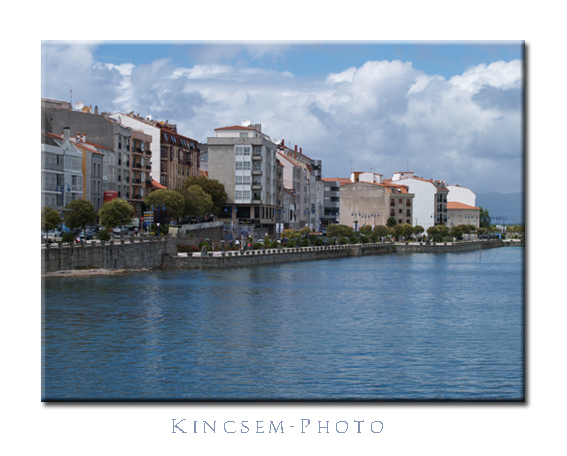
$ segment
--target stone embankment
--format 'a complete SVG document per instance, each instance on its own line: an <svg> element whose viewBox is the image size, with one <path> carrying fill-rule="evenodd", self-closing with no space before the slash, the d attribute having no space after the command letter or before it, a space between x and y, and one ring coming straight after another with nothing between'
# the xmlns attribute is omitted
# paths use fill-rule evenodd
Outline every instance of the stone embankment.
<svg viewBox="0 0 567 456"><path fill-rule="evenodd" d="M376 243L278 249L193 253L178 253L176 245L186 243L183 239L168 236L154 239L139 237L115 240L102 244L43 246L41 252L42 274L47 277L58 271L85 270L144 270L160 268L184 269L223 268L305 261L396 253L437 253L460 252L502 247L510 244L499 240L433 244L417 243ZM61 272L56 276L65 276Z"/></svg>

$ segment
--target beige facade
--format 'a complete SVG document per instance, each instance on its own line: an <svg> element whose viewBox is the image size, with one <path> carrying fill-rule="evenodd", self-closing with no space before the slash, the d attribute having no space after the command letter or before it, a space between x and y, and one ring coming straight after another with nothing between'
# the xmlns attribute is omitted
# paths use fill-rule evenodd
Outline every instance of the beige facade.
<svg viewBox="0 0 567 456"><path fill-rule="evenodd" d="M412 202L414 195L407 192L407 187L399 185L389 185L366 182L356 182L352 183L342 183L340 190L340 211L339 224L349 226L358 231L362 226L369 225L373 227L377 225L386 225L389 217L394 216L398 224L412 223Z"/></svg>
<svg viewBox="0 0 567 456"><path fill-rule="evenodd" d="M467 205L462 203L454 202L447 202L448 222L447 226L450 228L454 226L463 225L472 225L479 229L480 226L480 220L479 213L480 209L477 207Z"/></svg>

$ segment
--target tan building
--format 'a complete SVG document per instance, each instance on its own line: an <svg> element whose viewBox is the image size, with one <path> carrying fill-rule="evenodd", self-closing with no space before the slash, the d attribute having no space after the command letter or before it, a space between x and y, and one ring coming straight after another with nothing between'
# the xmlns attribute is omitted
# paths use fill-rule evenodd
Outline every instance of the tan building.
<svg viewBox="0 0 567 456"><path fill-rule="evenodd" d="M377 225L385 225L390 217L395 217L397 224L412 223L412 203L414 195L408 192L408 186L389 183L355 182L342 180L340 190L340 212L339 223L351 227L358 232L362 226L369 225L373 227Z"/></svg>
<svg viewBox="0 0 567 456"><path fill-rule="evenodd" d="M457 202L447 202L448 222L448 226L449 228L460 225L472 225L479 229L480 223L480 219L479 214L480 208Z"/></svg>
<svg viewBox="0 0 567 456"><path fill-rule="evenodd" d="M186 179L190 177L195 177L199 176L200 157L200 149L197 141L178 134L175 126L166 127L161 124L156 125L161 130L160 145L160 184L171 190L182 188Z"/></svg>
<svg viewBox="0 0 567 456"><path fill-rule="evenodd" d="M136 210L136 217L142 216L144 208L144 199L147 195L152 182L151 173L152 166L151 162L152 154L151 146L153 137L140 130L132 130L132 135L130 141L131 160L130 164L131 168L130 172L131 176L118 176L122 179L130 179L129 201Z"/></svg>

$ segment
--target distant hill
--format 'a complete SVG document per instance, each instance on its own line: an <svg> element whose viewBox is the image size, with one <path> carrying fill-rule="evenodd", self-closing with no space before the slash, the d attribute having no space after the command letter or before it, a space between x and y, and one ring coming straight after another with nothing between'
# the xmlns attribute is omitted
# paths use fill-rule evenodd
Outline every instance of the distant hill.
<svg viewBox="0 0 567 456"><path fill-rule="evenodd" d="M503 217L507 217L506 224L524 224L524 193L504 193L490 192L490 193L476 194L476 206L484 208L489 210L489 215L493 218L497 216ZM496 223L496 220L492 219L492 223Z"/></svg>

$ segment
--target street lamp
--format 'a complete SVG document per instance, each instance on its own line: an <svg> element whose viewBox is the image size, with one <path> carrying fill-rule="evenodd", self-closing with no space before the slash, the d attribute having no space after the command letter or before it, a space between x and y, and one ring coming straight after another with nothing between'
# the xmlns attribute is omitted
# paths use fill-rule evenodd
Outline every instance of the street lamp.
<svg viewBox="0 0 567 456"><path fill-rule="evenodd" d="M166 209L166 207L165 206L159 207L161 206L156 206L152 205L152 209L153 211L157 211L158 216L157 217L157 233L159 238L160 232L159 228L160 224L160 220L159 222L160 216L160 214L161 210L165 211Z"/></svg>
<svg viewBox="0 0 567 456"><path fill-rule="evenodd" d="M61 187L61 189L60 190L58 185L55 190L56 192L60 192L62 195L62 201L60 213L61 215L61 224L60 229L62 235L63 216L63 212L65 205L65 191L70 192L71 190L69 185L67 183L67 187L65 190L65 183L63 183Z"/></svg>

